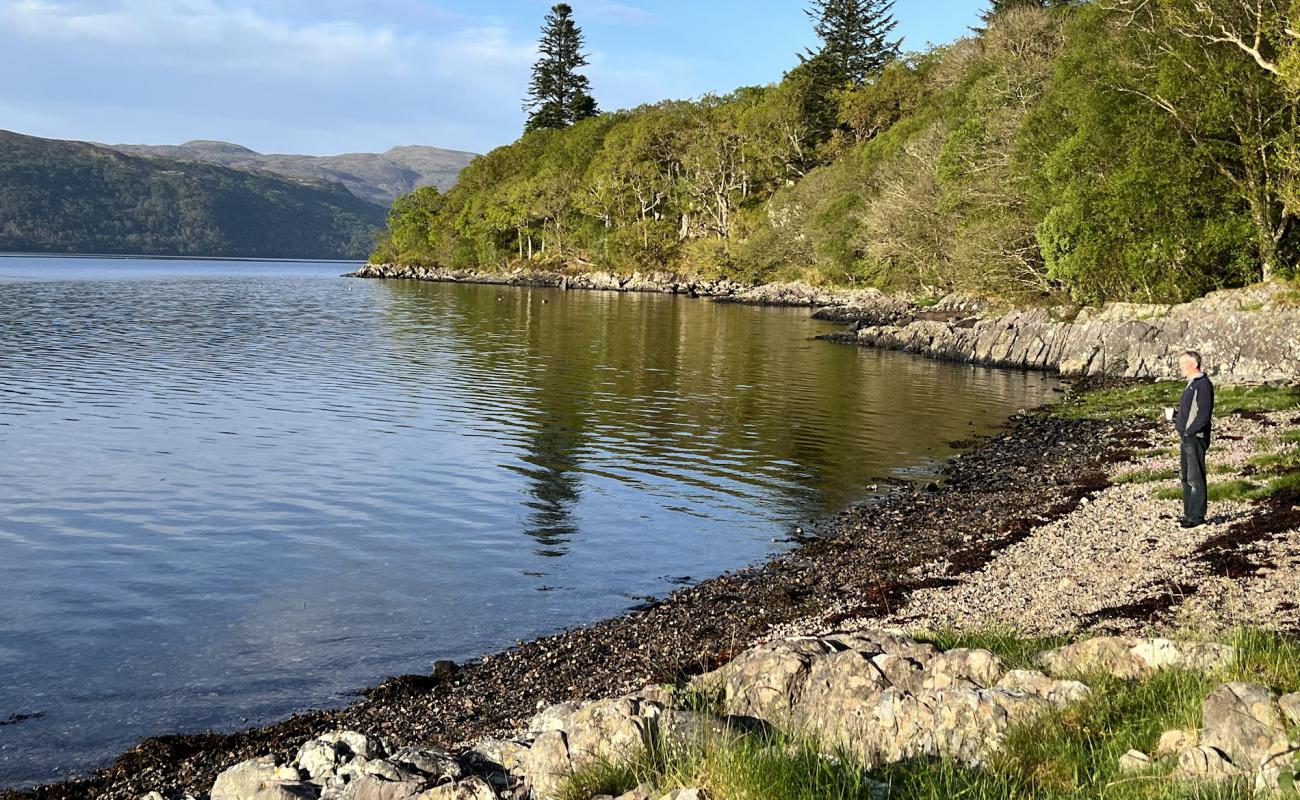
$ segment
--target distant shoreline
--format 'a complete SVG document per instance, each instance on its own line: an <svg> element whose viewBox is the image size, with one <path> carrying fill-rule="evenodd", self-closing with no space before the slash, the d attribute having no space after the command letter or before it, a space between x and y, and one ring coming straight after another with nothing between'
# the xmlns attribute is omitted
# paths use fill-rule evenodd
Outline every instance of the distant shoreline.
<svg viewBox="0 0 1300 800"><path fill-rule="evenodd" d="M298 263L365 264L364 260L356 259L262 257L212 256L121 254L67 253L16 252L0 252L0 258L92 259L137 260L180 261L227 261L257 263Z"/></svg>

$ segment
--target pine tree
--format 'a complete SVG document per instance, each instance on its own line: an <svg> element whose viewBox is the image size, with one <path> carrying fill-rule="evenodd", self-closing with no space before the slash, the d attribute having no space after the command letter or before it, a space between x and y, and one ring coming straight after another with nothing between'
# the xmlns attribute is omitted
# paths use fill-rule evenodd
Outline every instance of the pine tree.
<svg viewBox="0 0 1300 800"><path fill-rule="evenodd" d="M598 110L596 102L590 93L589 80L577 71L589 63L583 50L584 42L582 31L574 22L572 8L566 3L555 4L546 16L539 44L540 57L535 64L528 93L523 108L530 113L525 130L560 129L597 114Z"/></svg>
<svg viewBox="0 0 1300 800"><path fill-rule="evenodd" d="M814 63L817 71L836 84L863 84L900 55L902 38L890 40L889 36L896 28L897 22L892 13L895 0L813 0L812 7L804 11L813 22L814 30L823 45L817 50L810 49L800 57L805 64Z"/></svg>

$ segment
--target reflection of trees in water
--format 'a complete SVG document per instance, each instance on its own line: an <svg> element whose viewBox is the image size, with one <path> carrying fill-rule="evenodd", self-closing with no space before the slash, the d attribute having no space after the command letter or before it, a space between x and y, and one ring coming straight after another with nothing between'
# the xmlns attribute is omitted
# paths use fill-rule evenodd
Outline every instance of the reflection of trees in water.
<svg viewBox="0 0 1300 800"><path fill-rule="evenodd" d="M571 515L579 499L580 478L577 473L580 467L578 456L581 446L581 437L576 430L559 421L552 420L533 427L528 437L527 454L523 459L531 466L515 469L530 481L528 492L532 499L525 504L531 511L529 525L523 532L541 544L538 555L559 556L566 552L566 546L577 531Z"/></svg>
<svg viewBox="0 0 1300 800"><path fill-rule="evenodd" d="M870 478L917 463L918 455L943 452L945 441L969 437L971 421L988 422L1024 403L1027 390L1041 381L1016 372L984 370L807 340L806 311L756 309L653 296L555 292L485 286L395 283L390 321L398 335L410 334L411 358L401 375L427 394L429 377L417 353L436 348L454 389L472 399L468 411L513 426L511 440L522 450L518 463L501 465L526 478L527 532L547 555L561 555L578 529L573 519L585 471L606 465L583 463L593 446L620 452L620 471L664 476L716 492L737 481L749 484L784 514L826 513L856 498ZM488 396L496 399L495 409L482 406Z"/></svg>

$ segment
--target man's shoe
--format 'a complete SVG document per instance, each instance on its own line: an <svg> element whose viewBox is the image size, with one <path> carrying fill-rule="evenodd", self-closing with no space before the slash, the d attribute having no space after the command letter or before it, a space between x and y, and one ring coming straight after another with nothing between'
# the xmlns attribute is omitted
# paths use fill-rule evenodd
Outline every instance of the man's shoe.
<svg viewBox="0 0 1300 800"><path fill-rule="evenodd" d="M1195 521L1183 519L1179 524L1181 528L1188 529L1199 527L1205 524L1205 520Z"/></svg>

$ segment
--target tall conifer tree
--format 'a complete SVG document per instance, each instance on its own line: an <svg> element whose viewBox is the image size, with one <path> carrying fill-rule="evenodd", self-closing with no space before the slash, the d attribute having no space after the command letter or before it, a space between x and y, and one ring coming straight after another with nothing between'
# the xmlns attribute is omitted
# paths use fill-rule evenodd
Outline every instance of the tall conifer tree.
<svg viewBox="0 0 1300 800"><path fill-rule="evenodd" d="M892 13L895 0L813 0L812 7L804 11L813 22L814 30L823 45L817 50L808 50L801 58L805 63L816 61L832 82L862 84L900 55L901 38L891 40L890 35L898 25Z"/></svg>
<svg viewBox="0 0 1300 800"><path fill-rule="evenodd" d="M560 129L597 114L598 110L596 102L590 93L589 80L577 70L589 64L586 55L583 51L584 41L582 31L574 22L572 8L566 3L557 3L546 16L539 44L540 57L535 64L528 93L523 108L530 113L525 130Z"/></svg>

